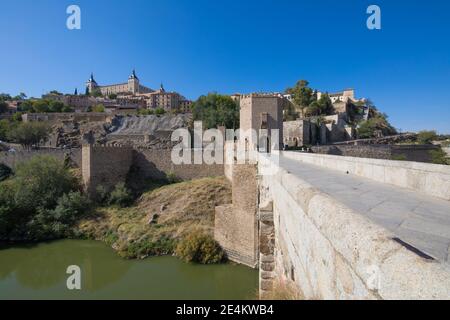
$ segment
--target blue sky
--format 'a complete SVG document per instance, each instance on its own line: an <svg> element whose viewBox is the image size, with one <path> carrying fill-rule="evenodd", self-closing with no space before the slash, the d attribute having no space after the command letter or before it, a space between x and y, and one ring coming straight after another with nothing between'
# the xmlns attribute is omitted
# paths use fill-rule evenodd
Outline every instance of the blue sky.
<svg viewBox="0 0 450 320"><path fill-rule="evenodd" d="M24 90L29 96L37 96L54 89L71 94L76 87L82 92L91 70L100 84L115 83L125 81L134 67L144 85L156 88L162 81L168 90L176 90L191 99L212 91L224 93L263 91L281 91L301 79L308 79L312 87L331 92L348 87L355 88L357 96L370 98L383 111L387 113L395 126L403 130L436 129L442 133L450 133L450 1L442 0L417 1L407 0L384 1L346 0L231 0L227 1L199 0L138 0L120 1L92 0L88 1L42 0L0 0L0 37L3 41L0 51L0 92L17 93ZM382 12L382 31L371 31L366 28L366 9L371 4L380 5ZM82 30L71 31L66 28L66 7L71 4L80 5L82 12Z"/></svg>

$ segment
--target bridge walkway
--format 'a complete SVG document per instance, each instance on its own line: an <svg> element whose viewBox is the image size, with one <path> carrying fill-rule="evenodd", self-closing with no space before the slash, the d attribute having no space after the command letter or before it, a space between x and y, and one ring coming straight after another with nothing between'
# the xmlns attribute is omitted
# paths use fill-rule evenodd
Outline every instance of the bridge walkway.
<svg viewBox="0 0 450 320"><path fill-rule="evenodd" d="M326 168L289 159L281 155L280 160L280 166L284 169L310 184L314 187L327 194L358 213L389 230L401 241L433 258L450 266L450 202L422 194L415 191L377 182L369 179Z"/></svg>

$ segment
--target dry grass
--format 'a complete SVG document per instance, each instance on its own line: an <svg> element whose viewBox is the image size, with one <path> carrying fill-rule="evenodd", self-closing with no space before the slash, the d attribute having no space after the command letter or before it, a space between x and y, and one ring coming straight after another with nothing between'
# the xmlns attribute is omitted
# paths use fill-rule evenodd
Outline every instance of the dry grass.
<svg viewBox="0 0 450 320"><path fill-rule="evenodd" d="M97 210L95 215L80 222L77 229L79 236L104 241L113 247L122 256L128 258L143 258L150 255L171 254L178 240L190 232L199 230L207 234L213 235L215 206L231 203L231 187L224 177L218 178L208 178L168 185L143 194L133 207L121 209L117 208L104 208Z"/></svg>
<svg viewBox="0 0 450 320"><path fill-rule="evenodd" d="M294 285L280 280L275 280L272 290L268 292L264 293L264 295L260 299L269 300L306 300L299 288L294 287Z"/></svg>

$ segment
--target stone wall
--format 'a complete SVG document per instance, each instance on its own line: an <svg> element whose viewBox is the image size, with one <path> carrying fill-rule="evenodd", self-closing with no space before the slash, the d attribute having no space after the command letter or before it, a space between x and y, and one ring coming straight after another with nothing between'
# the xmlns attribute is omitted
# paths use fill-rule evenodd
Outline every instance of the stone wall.
<svg viewBox="0 0 450 320"><path fill-rule="evenodd" d="M260 202L272 205L260 209L260 216L264 221L260 225L260 242L261 250L260 273L261 293L271 289L271 284L274 278L288 286L296 287L304 299L447 299L450 295L450 273L447 267L436 261L431 261L409 250L394 240L391 233L350 209L328 195L313 187L300 178L282 169L275 174L262 176L260 180ZM260 168L267 160L261 155L259 163ZM273 226L272 231L270 224L272 214Z"/></svg>
<svg viewBox="0 0 450 320"><path fill-rule="evenodd" d="M83 180L87 193L91 195L95 195L98 186L102 186L109 190L113 189L115 185L121 182L125 182L133 160L133 148L125 147L99 146L85 145L82 148L82 174Z"/></svg>
<svg viewBox="0 0 450 320"><path fill-rule="evenodd" d="M316 165L367 178L372 180L418 191L431 196L441 198L445 200L450 200L450 166L430 164L414 162L359 158L328 155L321 155L308 153L292 152L287 152L283 155L291 159Z"/></svg>
<svg viewBox="0 0 450 320"><path fill-rule="evenodd" d="M256 165L248 164L237 164L232 166L232 205L217 207L215 217L215 239L225 251L229 259L236 262L255 268L258 262L258 232L257 209L258 198L257 173Z"/></svg>
<svg viewBox="0 0 450 320"><path fill-rule="evenodd" d="M12 168L16 167L18 163L30 160L32 157L40 155L48 155L56 158L62 161L69 155L72 160L77 166L81 167L81 150L79 149L63 150L61 149L43 148L38 150L18 150L14 152L0 152L0 163L3 163Z"/></svg>
<svg viewBox="0 0 450 320"><path fill-rule="evenodd" d="M425 162L432 162L430 151L439 149L439 146L425 145L327 145L325 146L314 146L311 148L314 153L345 156L350 157L355 157L379 159L394 160L400 160L400 159L408 161Z"/></svg>
<svg viewBox="0 0 450 320"><path fill-rule="evenodd" d="M165 179L168 173L174 173L179 179L186 180L196 179L205 177L224 176L224 164L213 164L209 165L204 163L200 164L186 164L175 165L171 158L171 154L172 150L168 149L142 149L140 150L136 150L134 154L133 165L135 168L143 178L152 179ZM202 155L202 151L191 151L191 158L193 163L196 152L200 158Z"/></svg>

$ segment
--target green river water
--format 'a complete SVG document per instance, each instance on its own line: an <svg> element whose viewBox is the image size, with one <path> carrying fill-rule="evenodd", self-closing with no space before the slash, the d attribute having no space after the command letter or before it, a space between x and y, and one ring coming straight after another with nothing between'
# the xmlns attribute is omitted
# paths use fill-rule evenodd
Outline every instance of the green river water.
<svg viewBox="0 0 450 320"><path fill-rule="evenodd" d="M256 271L242 266L229 264L204 266L185 263L173 257L154 257L143 260L125 260L118 257L114 251L101 242L80 240L62 240L53 242L28 245L0 247L0 299L177 299L253 299L256 295L258 276ZM69 291L65 283L70 275L65 273L69 265L78 265L81 269L81 290Z"/></svg>

